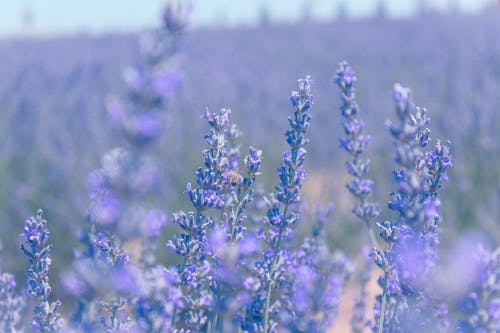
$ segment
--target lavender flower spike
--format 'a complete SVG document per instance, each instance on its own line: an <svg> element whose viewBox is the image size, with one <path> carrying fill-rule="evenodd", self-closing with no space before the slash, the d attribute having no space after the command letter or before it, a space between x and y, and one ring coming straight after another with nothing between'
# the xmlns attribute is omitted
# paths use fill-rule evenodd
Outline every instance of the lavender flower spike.
<svg viewBox="0 0 500 333"><path fill-rule="evenodd" d="M377 246L377 241L373 231L373 219L377 217L380 213L380 209L378 204L368 200L372 190L373 181L365 177L369 170L370 160L360 157L370 141L370 137L362 133L365 126L364 121L358 117L359 111L359 107L356 101L356 97L354 85L357 79L355 73L345 60L344 61L339 64L336 74L335 82L340 89L340 95L343 103L340 109L345 120L343 124L344 131L346 136L340 140L340 146L351 155L352 159L346 163L346 167L349 174L355 178L346 186L349 190L358 200L353 209L353 213L365 223L369 230L373 245Z"/></svg>
<svg viewBox="0 0 500 333"><path fill-rule="evenodd" d="M259 319L247 317L243 324L242 330L252 329L257 325L264 333L273 332L277 324L271 317L271 313L277 313L280 307L281 302L277 299L272 300L273 291L279 286L284 286L285 271L291 259L291 255L282 244L287 238L291 238L294 227L299 219L297 205L301 199L301 191L303 182L306 175L303 164L306 156L306 151L305 147L309 141L305 135L310 123L311 117L308 111L314 102L311 93L313 81L310 76L298 80L298 90L291 93L290 100L294 109L293 116L288 118L291 128L284 134L291 149L284 152L282 163L278 170L279 181L276 187L275 197L271 197L268 204L267 216L265 220L268 230L265 240L268 248L264 252L264 258L254 263L257 276L260 281L258 289L246 313L254 313Z"/></svg>
<svg viewBox="0 0 500 333"><path fill-rule="evenodd" d="M60 332L63 322L58 311L61 304L59 300L51 301L51 288L48 275L49 269L52 262L50 256L49 257L51 246L47 244L50 232L47 228L47 221L42 218L42 210L38 210L36 217L31 217L25 221L24 229L21 235L25 240L21 247L22 252L27 256L30 266L26 271L28 286L28 292L32 299L37 303L34 310L34 315L31 323L34 330L44 333Z"/></svg>
<svg viewBox="0 0 500 333"><path fill-rule="evenodd" d="M221 210L225 207L227 200L227 188L226 175L230 168L228 157L227 136L230 123L231 110L224 108L216 113L211 113L207 110L202 116L208 123L211 128L205 139L208 147L203 151L204 159L204 167L199 167L196 173L196 184L187 183L185 192L190 201L193 210L186 212L180 211L174 214L172 222L183 230L167 242L167 249L185 258L178 271L183 294L183 326L199 331L205 328L209 320L209 316L213 306L213 296L208 288L213 276L213 269L210 256L206 254L207 237L214 224L214 219L205 213L209 210ZM171 326L176 327L178 308L177 304L174 308L171 320Z"/></svg>
<svg viewBox="0 0 500 333"><path fill-rule="evenodd" d="M450 142L444 145L438 140L433 150L426 150L430 142L430 130L426 127L430 120L427 116L425 109L414 106L409 89L396 83L392 96L396 104L398 123L387 122L390 131L395 140L396 160L398 167L393 173L393 177L398 187L396 191L391 193L388 208L397 213L397 217L391 221L378 222L379 234L388 246L387 250L374 250L375 263L384 271L384 277L379 282L383 288L383 294L379 296L375 316L378 322L373 328L374 332L387 332L391 331L414 332L430 331L435 332L446 331L449 324L446 317L447 309L441 305L426 290L425 283L430 280L437 257L440 236L438 230L440 220L438 191L447 177L447 169L451 167Z"/></svg>

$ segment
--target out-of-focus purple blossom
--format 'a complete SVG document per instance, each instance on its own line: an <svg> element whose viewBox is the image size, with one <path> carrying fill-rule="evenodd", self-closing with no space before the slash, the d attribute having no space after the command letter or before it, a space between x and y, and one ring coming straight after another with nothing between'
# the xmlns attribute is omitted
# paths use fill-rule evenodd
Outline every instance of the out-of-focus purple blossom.
<svg viewBox="0 0 500 333"><path fill-rule="evenodd" d="M2 332L9 333L20 332L22 331L23 317L26 304L26 300L16 292L16 282L14 276L8 273L0 273L0 329Z"/></svg>
<svg viewBox="0 0 500 333"><path fill-rule="evenodd" d="M108 236L102 233L98 233L93 241L93 245L95 250L95 255L97 259L102 260L106 262L110 265L115 268L124 266L129 260L129 256L119 245L116 239L112 236Z"/></svg>
<svg viewBox="0 0 500 333"><path fill-rule="evenodd" d="M164 126L163 120L158 113L150 112L148 113L141 113L130 117L125 121L124 126L124 135L131 140L138 142L148 142L153 140L157 138L162 134Z"/></svg>
<svg viewBox="0 0 500 333"><path fill-rule="evenodd" d="M162 213L150 206L148 196L153 189L158 186L160 173L156 159L146 154L145 148L150 147L159 140L165 129L165 111L168 100L181 84L182 76L176 59L179 36L178 32L185 27L180 22L187 23L187 13L185 7L178 3L174 10L173 3L167 3L165 11L165 15L162 28L147 34L141 39L142 56L138 62L123 71L123 80L126 86L126 93L120 95L109 97L107 105L108 114L127 142L127 148L114 148L103 156L100 169L93 172L89 178L89 189L91 202L89 208L90 232L86 237L90 250L90 256L94 255L92 247L101 244L94 242L105 236L98 231L106 230L105 238L114 239L114 232L119 238L127 240L142 236L143 243L139 250L142 265L152 264L156 247L156 239L165 223Z"/></svg>
<svg viewBox="0 0 500 333"><path fill-rule="evenodd" d="M468 294L462 296L458 304L458 310L460 311L461 317L455 328L455 332L460 333L478 332L491 333L500 331L500 247L492 251L488 251L481 247L476 259L480 265L476 273L475 278L468 290Z"/></svg>
<svg viewBox="0 0 500 333"><path fill-rule="evenodd" d="M163 21L165 28L169 30L172 33L177 33L182 31L188 24L192 9L192 5L190 1L185 2L177 0L168 0L163 11Z"/></svg>
<svg viewBox="0 0 500 333"><path fill-rule="evenodd" d="M351 328L353 333L362 333L369 325L369 321L367 317L367 299L369 295L368 286L370 279L370 274L372 265L372 261L370 255L370 249L366 246L362 248L361 253L362 266L359 272L359 279L358 277L359 285L359 291L354 301L354 305L352 309L352 314L350 322Z"/></svg>
<svg viewBox="0 0 500 333"><path fill-rule="evenodd" d="M159 70L153 74L152 83L154 90L160 95L164 97L168 97L174 92L179 89L182 82L183 77L181 72L175 68L167 68L164 70Z"/></svg>
<svg viewBox="0 0 500 333"><path fill-rule="evenodd" d="M239 140L241 136L241 131L237 128L236 124L231 124L227 130L226 136L228 141L228 157L230 169L236 172L238 167L240 155L240 149Z"/></svg>
<svg viewBox="0 0 500 333"><path fill-rule="evenodd" d="M334 323L344 287L353 270L352 264L342 252L333 252L329 249L323 227L325 221L332 210L330 209L323 213L317 213L312 232L312 237L305 239L301 247L293 253L293 263L286 273L291 281L290 290L283 291L289 299L290 303L289 311L282 315L284 326L291 332L322 332L328 330Z"/></svg>
<svg viewBox="0 0 500 333"><path fill-rule="evenodd" d="M175 305L182 308L182 291L178 288L179 282L179 277L175 269L169 269L160 266L157 266L142 270L138 269L131 272L135 283L131 287L130 291L137 299L133 310L136 318L132 327L138 332L162 332L174 330L171 326L171 319Z"/></svg>
<svg viewBox="0 0 500 333"><path fill-rule="evenodd" d="M95 223L100 225L104 227L111 225L118 221L122 213L122 205L120 201L117 196L112 193L108 192L103 192L99 193L92 193L92 200L88 210L89 218Z"/></svg>
<svg viewBox="0 0 500 333"><path fill-rule="evenodd" d="M47 228L47 222L42 216L42 210L38 210L35 217L31 217L25 221L23 232L21 235L23 242L21 249L28 259L30 266L26 272L27 277L28 293L36 303L33 317L31 323L33 330L39 331L43 333L58 332L62 329L63 321L58 311L61 304L59 300L51 301L51 288L48 275L49 269L52 262L50 255L51 246L47 244L50 232Z"/></svg>
<svg viewBox="0 0 500 333"><path fill-rule="evenodd" d="M162 211L158 210L149 210L146 214L144 223L143 224L144 231L143 232L145 236L152 237L158 237L166 224L166 215Z"/></svg>

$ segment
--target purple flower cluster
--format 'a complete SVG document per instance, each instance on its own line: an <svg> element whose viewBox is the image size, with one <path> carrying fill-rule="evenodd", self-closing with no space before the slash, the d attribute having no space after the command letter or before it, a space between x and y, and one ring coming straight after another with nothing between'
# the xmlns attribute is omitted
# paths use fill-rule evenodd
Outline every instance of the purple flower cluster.
<svg viewBox="0 0 500 333"><path fill-rule="evenodd" d="M185 192L194 210L186 212L180 211L174 214L172 222L180 227L182 232L175 235L173 239L167 242L167 247L173 252L183 257L183 262L178 271L183 292L183 303L182 316L179 316L186 326L194 330L200 330L207 325L214 300L210 287L213 283L213 259L208 250L208 234L214 227L216 220L207 214L211 211L222 211L226 205L227 197L227 173L230 172L228 156L226 135L230 128L230 118L231 110L222 108L218 113L211 113L207 110L202 117L207 121L210 127L210 132L204 137L208 147L204 150L204 168L200 167L196 173L196 182L198 187L193 187L192 183L187 184ZM177 316L177 306L174 311L171 323L175 327Z"/></svg>
<svg viewBox="0 0 500 333"><path fill-rule="evenodd" d="M347 186L352 195L358 200L353 209L353 214L363 221L367 227L370 235L373 246L378 246L378 241L375 235L374 229L374 221L380 214L379 204L374 202L370 202L369 198L372 192L372 187L374 182L366 177L369 170L370 160L361 157L370 141L370 136L366 136L362 133L365 125L364 121L359 118L360 109L356 101L356 97L354 85L357 79L356 74L346 61L344 61L339 64L336 74L335 82L340 89L340 96L343 103L340 109L341 113L345 120L343 126L346 137L340 140L340 147L349 153L353 159L346 163L346 167L349 174L354 178ZM366 299L368 295L366 288L369 280L372 263L367 256L365 247L362 252L363 266L359 272L360 289L358 298L356 298L351 319L351 327L354 332L362 332L368 321L366 317Z"/></svg>
<svg viewBox="0 0 500 333"><path fill-rule="evenodd" d="M182 79L175 60L179 38L186 25L190 7L169 2L163 16L163 28L143 39L143 63L125 71L126 93L109 101L108 114L125 140L124 147L112 149L102 157L101 167L89 176L88 224L77 233L86 249L75 249L72 270L62 276L68 299L74 298L74 310L65 322L60 313L61 302L53 295L48 274L52 263L48 229L41 210L24 223L21 249L29 262L26 291L17 291L13 274L0 273L0 331L9 333L26 331L27 323L37 332L193 333L238 332L244 333L299 332L327 332L335 322L347 283L355 269L352 260L338 249L332 249L327 230L332 218L333 206L324 211L318 207L308 236L302 238L297 229L307 224L309 217L304 188L314 82L310 76L298 80L298 87L289 97L292 107L285 136L288 147L283 153L277 173L278 179L273 193L263 196L264 208L257 199L257 179L261 174L264 152L251 146L244 157L240 151L240 131L231 121L231 110L225 107L213 113L207 109L201 117L208 124L202 165L195 171L195 180L186 184L184 194L190 207L173 213L170 225L178 229L162 250L172 254L174 265L161 264L156 256L158 241L167 223L166 215L149 196L157 184L159 172L151 150L166 128L164 111ZM375 222L381 212L377 203L371 199L374 182L368 176L370 161L363 156L371 138L364 133L365 124L361 118L355 90L356 74L346 62L340 62L335 81L340 90L344 135L339 146L351 156L346 166L351 179L346 187L356 200L352 213L368 226L374 248L362 247L358 285L350 322L352 332L360 333L368 328L377 333L449 332L466 333L472 332L491 333L500 331L500 250L480 252L476 278L457 302L434 292L433 286L439 255L441 219L439 194L452 164L449 142L431 141L427 111L414 105L410 89L396 84L392 93L398 120L386 123L394 142L396 168L392 174L396 187L387 203L393 218ZM369 282L374 264L379 268L380 295L376 295L372 318L367 313L370 294ZM32 298L34 314L28 323L24 320L28 296Z"/></svg>
<svg viewBox="0 0 500 333"><path fill-rule="evenodd" d="M344 61L339 64L336 75L335 82L340 89L340 96L343 103L340 109L342 114L345 119L343 126L346 137L340 140L340 147L349 153L353 159L347 162L346 165L348 172L354 179L347 186L348 190L360 201L353 207L353 213L366 224L372 237L373 245L377 244L373 232L372 222L380 213L380 209L378 204L373 202L367 201L372 191L373 181L365 177L369 170L370 160L361 157L370 141L370 137L363 134L365 124L363 120L359 118L360 109L356 101L356 97L354 85L357 79L356 74L348 64Z"/></svg>
<svg viewBox="0 0 500 333"><path fill-rule="evenodd" d="M451 165L450 144L443 145L438 140L433 150L427 149L430 142L430 130L426 127L430 121L425 110L414 106L411 91L396 83L392 95L396 105L397 123L387 122L387 126L395 140L396 161L398 168L393 173L393 178L398 187L397 191L390 194L389 208L398 214L392 221L377 222L380 237L387 243L386 250L374 249L373 255L376 264L383 272L383 276L378 280L384 291L376 304L374 332L418 332L426 329L435 332L447 331L448 327L447 310L427 291L426 282L431 279L438 252L440 223L438 190L447 178L446 171Z"/></svg>
<svg viewBox="0 0 500 333"><path fill-rule="evenodd" d="M124 71L123 76L127 91L119 96L109 97L107 107L109 118L125 139L126 146L112 149L102 157L101 168L91 173L88 180L90 201L88 216L90 223L114 232L124 239L129 239L139 235L145 236L142 252L143 259L150 262L154 261L152 255L157 247L153 245L167 219L158 209L147 203L148 197L154 189L158 189L160 178L160 172L157 161L148 151L158 142L165 131L165 111L170 100L181 84L182 75L179 69L178 46L191 6L169 1L165 7L162 28L145 35L141 41L142 61Z"/></svg>
<svg viewBox="0 0 500 333"><path fill-rule="evenodd" d="M278 170L279 181L276 187L276 196L271 196L268 202L268 210L264 222L267 228L263 236L267 249L264 250L263 258L255 263L255 268L257 276L260 281L260 288L255 292L253 304L259 304L263 323L256 322L246 323L243 328L260 326L264 333L276 331L277 327L276 314L285 309L290 308L291 304L286 299L286 293L281 293L282 301L278 298L273 299L273 289L284 290L290 287L292 281L287 275L292 273L286 269L291 266L292 256L286 242L292 238L294 228L300 217L298 209L298 205L301 199L301 190L306 174L303 164L306 156L305 147L309 141L306 136L306 132L309 127L311 117L308 112L313 103L313 98L311 91L313 81L310 76L298 80L298 89L291 92L290 100L294 109L292 117L289 117L290 129L286 131L285 136L290 148L283 153L282 163Z"/></svg>
<svg viewBox="0 0 500 333"><path fill-rule="evenodd" d="M52 290L49 281L48 275L50 266L52 263L50 256L51 245L47 244L50 232L47 228L47 222L42 216L42 210L39 209L35 217L31 217L25 221L23 232L21 236L25 240L21 246L22 251L28 259L30 266L26 271L28 288L28 293L36 304L33 318L31 322L32 328L43 333L58 332L62 329L63 321L58 311L61 304L59 300L51 300L51 294Z"/></svg>
<svg viewBox="0 0 500 333"><path fill-rule="evenodd" d="M331 207L324 213L318 208L311 237L304 239L303 243L293 254L292 264L290 270L294 274L291 292L289 290L292 311L287 313L283 320L284 325L291 332L326 332L335 321L344 287L352 272L353 268L352 264L342 252L338 251L332 252L329 247L324 229L324 225L332 211Z"/></svg>
<svg viewBox="0 0 500 333"><path fill-rule="evenodd" d="M142 62L125 70L124 75L127 91L123 96L109 98L107 113L126 141L126 146L112 149L103 156L100 169L93 171L88 179L90 203L88 210L89 229L78 231L79 237L87 247L87 251L77 251L73 271L66 274L64 281L68 291L78 297L71 322L72 329L83 332L140 330L147 331L161 331L170 327L165 325L172 318L173 306L167 305L165 309L155 309L147 313L143 312L157 302L157 297L163 296L166 304L179 298L171 287L179 278L172 277L157 266L155 256L157 240L166 224L166 214L153 206L148 196L157 185L159 174L156 160L148 153L148 149L159 140L164 130L164 113L168 100L179 85L181 77L175 59L179 37L182 29L180 17L184 7L168 3L166 9L163 28L145 36L141 43ZM139 240L140 245L132 249L130 254L124 249L125 242ZM133 316L139 318L136 324L130 320ZM173 26L168 20L177 20ZM149 283L159 283L151 287ZM139 283L143 288L136 288Z"/></svg>

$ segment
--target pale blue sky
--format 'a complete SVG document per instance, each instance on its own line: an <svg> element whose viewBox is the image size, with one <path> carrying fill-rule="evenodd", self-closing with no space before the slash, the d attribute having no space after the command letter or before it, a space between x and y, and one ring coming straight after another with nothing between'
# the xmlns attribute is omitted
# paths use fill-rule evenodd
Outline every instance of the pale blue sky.
<svg viewBox="0 0 500 333"><path fill-rule="evenodd" d="M78 33L97 33L134 31L153 26L158 22L159 9L164 0L0 0L0 36L8 36L24 34L27 30L26 26L23 22L23 13L26 13L26 8L31 8L33 15L33 22L29 32L42 36ZM265 3L269 8L273 19L280 20L294 20L306 1L312 2L313 14L317 19L327 19L333 16L334 10L339 2L346 2L349 11L353 16L360 17L370 15L374 11L378 0L193 0L195 8L192 19L192 27L215 24L251 24L256 21L259 12ZM426 1L430 6L438 8L445 8L450 1L457 1L463 10L474 11L481 10L489 2L494 0L386 0L391 16L402 16L411 15L418 1Z"/></svg>

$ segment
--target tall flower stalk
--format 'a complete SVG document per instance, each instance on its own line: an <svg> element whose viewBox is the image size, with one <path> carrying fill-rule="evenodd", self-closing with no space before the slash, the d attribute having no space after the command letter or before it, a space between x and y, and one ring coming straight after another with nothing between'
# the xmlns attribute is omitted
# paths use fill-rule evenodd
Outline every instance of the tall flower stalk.
<svg viewBox="0 0 500 333"><path fill-rule="evenodd" d="M229 162L227 156L227 141L226 134L229 127L231 110L222 108L218 113L211 113L207 110L203 116L210 127L210 132L205 137L207 147L204 151L204 167L197 168L196 177L196 188L190 182L186 186L186 193L193 210L186 212L180 211L174 214L172 222L181 228L182 232L175 235L173 239L167 242L167 247L173 252L183 257L179 270L180 281L183 292L183 322L186 327L195 330L200 330L207 326L213 303L213 295L210 291L210 286L212 282L212 265L213 261L207 254L208 235L214 224L214 218L206 214L211 210L220 210L224 208L227 200L225 182L229 168ZM176 305L171 321L172 327L176 325L178 306Z"/></svg>
<svg viewBox="0 0 500 333"><path fill-rule="evenodd" d="M373 181L367 178L367 173L369 172L370 160L362 157L362 155L370 141L370 136L362 134L365 124L363 120L359 118L360 109L356 101L356 92L354 85L357 79L356 74L345 60L339 64L336 74L335 82L340 89L340 96L342 100L341 113L345 120L343 124L344 132L346 136L340 140L340 147L350 154L353 159L346 163L346 167L349 174L354 178L347 186L352 195L358 200L353 209L353 213L364 222L369 231L372 242L374 246L378 245L374 230L373 221L380 213L379 204L368 200L372 192Z"/></svg>
<svg viewBox="0 0 500 333"><path fill-rule="evenodd" d="M357 76L347 62L343 61L339 65L336 73L335 82L340 89L340 95L342 102L341 113L345 120L343 126L345 137L340 140L340 147L346 151L353 159L346 162L346 167L349 174L355 178L346 186L357 201L352 210L353 214L363 221L368 230L371 240L373 246L378 247L379 245L375 233L375 228L374 221L380 214L380 208L378 203L369 201L372 191L373 181L366 176L369 171L370 160L361 156L370 142L370 136L362 134L365 126L365 122L359 118L360 109L356 101L356 91L353 84L357 81ZM366 254L362 253L364 260L363 266L360 271L360 289L353 309L351 321L351 327L354 333L362 332L363 328L366 324L367 320L365 316L366 310L366 300L367 296L366 286L369 281L369 275L371 267L370 261L366 261Z"/></svg>
<svg viewBox="0 0 500 333"><path fill-rule="evenodd" d="M254 191L253 186L257 177L260 173L261 159L262 152L250 146L249 152L243 160L243 168L239 169L236 157L236 149L229 149L228 154L230 162L230 169L226 175L226 182L230 189L222 219L217 225L209 236L209 252L214 260L214 278L211 288L214 295L214 307L207 332L230 331L235 330L235 318L240 306L235 302L234 295L240 293L243 275L242 271L247 268L247 259L255 250L255 239L247 233L247 227L245 223L247 219L247 210L254 200ZM229 131L229 139L234 131L233 125Z"/></svg>
<svg viewBox="0 0 500 333"><path fill-rule="evenodd" d="M290 149L284 152L282 163L278 170L279 181L276 187L276 193L268 201L268 209L264 222L268 230L260 236L265 240L267 249L263 252L263 258L255 262L255 272L257 280L250 278L246 283L247 289L251 290L253 296L246 308L242 325L242 329L267 333L276 330L277 322L272 320L271 313L275 314L279 311L280 303L277 299L272 299L273 291L285 284L286 269L291 263L291 256L284 243L291 238L295 225L299 219L298 204L301 198L301 189L306 173L303 165L306 154L305 146L309 143L305 135L309 125L311 117L308 112L313 103L313 98L311 94L311 87L313 83L311 77L307 75L306 79L298 79L298 90L291 93L290 100L294 109L293 115L289 118L290 128L285 135Z"/></svg>
<svg viewBox="0 0 500 333"><path fill-rule="evenodd" d="M133 315L144 318L141 327L152 330L157 325L150 326L142 312L147 300L154 301L149 285L142 290L130 288L129 283L109 285L105 283L96 283L95 278L90 272L94 269L103 281L122 275L146 284L150 281L161 281L170 284L169 277L160 273L155 263L157 241L166 222L166 215L156 207L151 193L157 188L160 173L157 161L149 151L165 132L165 113L168 103L179 86L182 76L179 70L177 55L182 32L188 21L190 6L176 1L167 1L161 28L143 35L141 39L141 56L140 61L124 70L123 78L126 85L126 93L108 98L107 111L110 119L124 140L124 146L109 150L101 159L101 167L90 174L88 181L90 202L87 217L89 223L87 230L79 231L78 236L87 247L86 251L77 253L73 272L69 273L66 282L69 291L80 295L73 317L76 326L85 331L129 329ZM140 246L128 250L133 251L130 257L124 249L125 243L132 239L137 240ZM162 315L168 315L168 311L162 311ZM159 293L164 292L158 286Z"/></svg>
<svg viewBox="0 0 500 333"><path fill-rule="evenodd" d="M440 220L438 191L447 179L446 170L451 167L450 142L444 145L438 140L433 150L425 151L430 141L430 130L426 127L429 122L425 109L415 108L409 89L396 84L392 95L395 102L398 120L396 124L388 121L387 126L395 140L396 160L398 167L393 173L394 180L398 186L397 191L390 194L389 208L398 214L394 220L377 223L380 235L387 244L387 250L374 249L375 264L383 270L383 276L379 279L383 292L378 298L375 311L377 322L373 328L375 332L419 332L426 330L437 332L446 330L448 324L446 316L447 310L429 295L425 287L425 281L431 278L436 260L439 242L439 224Z"/></svg>
<svg viewBox="0 0 500 333"><path fill-rule="evenodd" d="M50 255L51 245L47 244L50 232L47 227L47 222L42 216L42 210L38 210L35 217L31 217L25 221L23 232L21 235L23 242L21 246L21 250L28 259L30 266L26 271L28 288L28 292L35 304L34 314L31 323L33 330L45 333L55 333L61 330L63 323L59 310L61 304L59 300L53 300L51 293L52 289L49 283L49 279L48 275L50 266L52 262Z"/></svg>

